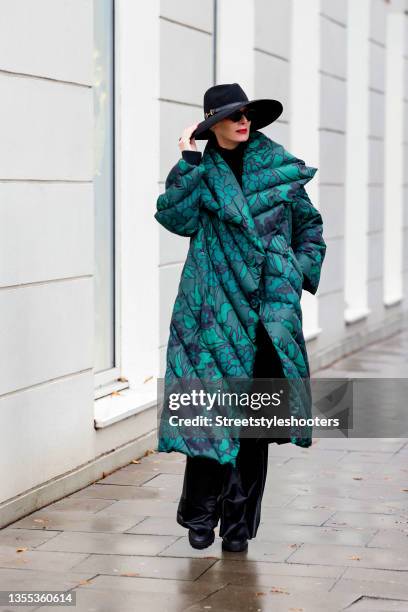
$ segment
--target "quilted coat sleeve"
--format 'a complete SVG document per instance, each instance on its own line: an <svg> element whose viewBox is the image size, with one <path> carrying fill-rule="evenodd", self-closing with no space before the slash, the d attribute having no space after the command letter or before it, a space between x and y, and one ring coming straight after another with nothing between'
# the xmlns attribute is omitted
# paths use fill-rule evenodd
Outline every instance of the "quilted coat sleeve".
<svg viewBox="0 0 408 612"><path fill-rule="evenodd" d="M168 230L176 234L183 236L190 236L194 234L198 228L200 197L201 190L200 187L201 178L205 170L204 164L189 163L182 157L170 171L165 183L165 192L160 195L157 200L157 210L154 216L159 223Z"/></svg>
<svg viewBox="0 0 408 612"><path fill-rule="evenodd" d="M321 214L313 205L303 185L302 185L296 195L292 210L292 241L291 245L303 273L303 289L315 294L318 288L320 277L322 264L325 256L326 248L326 244L323 238L323 224Z"/></svg>

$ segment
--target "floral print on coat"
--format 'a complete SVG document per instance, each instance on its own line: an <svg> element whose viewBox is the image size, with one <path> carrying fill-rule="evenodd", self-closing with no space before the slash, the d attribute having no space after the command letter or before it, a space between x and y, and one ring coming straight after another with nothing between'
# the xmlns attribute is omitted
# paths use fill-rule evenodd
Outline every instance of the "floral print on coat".
<svg viewBox="0 0 408 612"><path fill-rule="evenodd" d="M251 378L254 366L256 327L260 318L280 358L285 377L301 383L290 405L291 414L298 417L311 417L310 371L302 326L301 295L303 289L315 295L318 288L326 247L322 232L323 227L321 213L312 205L304 186L318 171L259 131L252 131L249 136L243 159L242 189L228 164L208 141L199 165L192 165L181 158L171 170L166 180L165 191L158 198L155 219L170 232L190 238L189 250L183 267L171 318L166 356L165 399L176 379L192 379L217 381L229 377ZM203 456L234 465L240 441L227 429L222 439L210 439L205 434L190 436L181 428L169 427L167 419L162 418L159 434L158 451L177 451L192 456ZM299 429L292 427L290 442L308 448L312 441L311 427Z"/></svg>

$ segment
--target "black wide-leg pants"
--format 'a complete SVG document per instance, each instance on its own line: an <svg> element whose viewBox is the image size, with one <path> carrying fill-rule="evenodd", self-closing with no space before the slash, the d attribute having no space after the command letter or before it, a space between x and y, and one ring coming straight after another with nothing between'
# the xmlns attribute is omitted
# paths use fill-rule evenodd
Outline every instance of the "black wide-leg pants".
<svg viewBox="0 0 408 612"><path fill-rule="evenodd" d="M230 464L223 465L212 459L201 457L187 457L182 492L177 513L177 522L183 526L198 531L212 529L220 522L220 536L232 540L241 540L255 538L260 521L262 498L266 480L268 461L268 443L273 440L262 438L241 438L239 451L235 467ZM259 322L257 329L256 351L253 378L283 377L280 361L263 325Z"/></svg>

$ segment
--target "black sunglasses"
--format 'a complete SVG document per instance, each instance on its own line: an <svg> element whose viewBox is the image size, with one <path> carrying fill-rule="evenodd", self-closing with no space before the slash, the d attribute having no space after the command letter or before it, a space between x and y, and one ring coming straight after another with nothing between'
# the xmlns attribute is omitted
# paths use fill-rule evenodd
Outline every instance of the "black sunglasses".
<svg viewBox="0 0 408 612"><path fill-rule="evenodd" d="M242 111L238 109L226 117L234 122L239 122L243 114L246 117L248 121L252 121L255 117L256 113L255 109L251 108L249 108Z"/></svg>

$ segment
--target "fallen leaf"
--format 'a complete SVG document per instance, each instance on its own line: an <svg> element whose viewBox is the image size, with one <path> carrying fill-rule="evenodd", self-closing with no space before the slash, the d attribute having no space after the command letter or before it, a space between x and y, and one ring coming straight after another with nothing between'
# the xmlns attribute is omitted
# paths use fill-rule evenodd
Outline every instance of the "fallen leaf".
<svg viewBox="0 0 408 612"><path fill-rule="evenodd" d="M266 595L265 594L265 592L256 592L255 595L257 597Z"/></svg>
<svg viewBox="0 0 408 612"><path fill-rule="evenodd" d="M288 591L283 588L274 586L273 588L272 586L271 592L276 593L291 594Z"/></svg>
<svg viewBox="0 0 408 612"><path fill-rule="evenodd" d="M144 456L147 456L152 454L156 454L156 451L153 449L149 449L145 452Z"/></svg>
<svg viewBox="0 0 408 612"><path fill-rule="evenodd" d="M128 379L124 377L119 377L117 380L121 382L128 382Z"/></svg>
<svg viewBox="0 0 408 612"><path fill-rule="evenodd" d="M132 577L140 576L140 573L130 572L127 572L125 573L118 574L121 576Z"/></svg>
<svg viewBox="0 0 408 612"><path fill-rule="evenodd" d="M91 582L91 580L83 579L84 580L80 580L78 584L81 585L90 584Z"/></svg>
<svg viewBox="0 0 408 612"><path fill-rule="evenodd" d="M361 558L360 557L356 555L352 555L351 557L348 557L352 560L361 560Z"/></svg>
<svg viewBox="0 0 408 612"><path fill-rule="evenodd" d="M120 392L116 391L114 391L110 394L113 396L117 396L121 395Z"/></svg>
<svg viewBox="0 0 408 612"><path fill-rule="evenodd" d="M21 548L17 548L16 551L17 552L24 552L28 550L28 547L19 547Z"/></svg>
<svg viewBox="0 0 408 612"><path fill-rule="evenodd" d="M131 463L136 464L140 464L141 462L142 461L138 460L135 459L131 461Z"/></svg>
<svg viewBox="0 0 408 612"><path fill-rule="evenodd" d="M408 492L408 488L404 488L400 490L403 492Z"/></svg>

